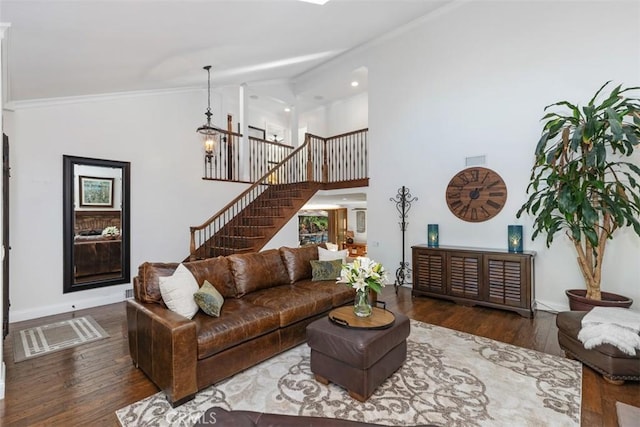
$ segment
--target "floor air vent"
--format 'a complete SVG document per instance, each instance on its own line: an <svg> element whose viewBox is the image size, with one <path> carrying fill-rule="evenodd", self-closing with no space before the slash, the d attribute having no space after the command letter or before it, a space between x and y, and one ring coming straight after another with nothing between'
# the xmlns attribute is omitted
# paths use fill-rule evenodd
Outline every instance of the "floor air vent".
<svg viewBox="0 0 640 427"><path fill-rule="evenodd" d="M133 290L134 289L125 289L125 299L132 299L134 297Z"/></svg>

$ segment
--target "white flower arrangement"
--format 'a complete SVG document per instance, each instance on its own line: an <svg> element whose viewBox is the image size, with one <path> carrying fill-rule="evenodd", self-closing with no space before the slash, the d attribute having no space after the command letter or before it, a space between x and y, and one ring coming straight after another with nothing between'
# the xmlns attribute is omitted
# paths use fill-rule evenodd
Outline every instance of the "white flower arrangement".
<svg viewBox="0 0 640 427"><path fill-rule="evenodd" d="M358 257L352 262L342 266L341 274L336 281L339 283L345 283L349 285L357 291L364 291L369 288L378 293L383 289L387 281L385 268L381 264L366 257Z"/></svg>
<svg viewBox="0 0 640 427"><path fill-rule="evenodd" d="M118 236L120 233L119 229L115 226L107 226L109 227L105 227L102 231L102 236Z"/></svg>

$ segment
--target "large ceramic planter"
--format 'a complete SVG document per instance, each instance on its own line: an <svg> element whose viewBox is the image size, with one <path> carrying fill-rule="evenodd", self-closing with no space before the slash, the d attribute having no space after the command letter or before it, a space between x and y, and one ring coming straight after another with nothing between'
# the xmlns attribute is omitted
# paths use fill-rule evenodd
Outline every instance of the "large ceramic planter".
<svg viewBox="0 0 640 427"><path fill-rule="evenodd" d="M566 290L566 294L569 299L570 310L575 311L589 311L596 306L613 307L628 308L632 305L633 301L632 299L616 294L605 292L601 292L602 300L597 300L586 298L586 290L570 289L572 290Z"/></svg>

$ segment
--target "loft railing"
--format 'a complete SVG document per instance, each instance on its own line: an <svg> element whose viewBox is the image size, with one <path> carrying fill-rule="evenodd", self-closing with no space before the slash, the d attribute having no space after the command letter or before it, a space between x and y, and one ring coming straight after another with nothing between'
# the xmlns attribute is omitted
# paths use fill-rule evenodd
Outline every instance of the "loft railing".
<svg viewBox="0 0 640 427"><path fill-rule="evenodd" d="M363 129L327 138L323 138L315 135L307 134L311 142L308 147L309 157L315 166L312 171L312 176L310 180L326 183L333 183L363 179L368 177L368 147L367 143L368 129Z"/></svg>
<svg viewBox="0 0 640 427"><path fill-rule="evenodd" d="M214 129L220 133L220 140L211 156L204 156L204 179L231 181L240 182L240 152L239 147L241 134L218 128Z"/></svg>
<svg viewBox="0 0 640 427"><path fill-rule="evenodd" d="M292 152L293 148L292 146L272 141L251 137L249 137L249 176L250 182L255 182L276 166Z"/></svg>
<svg viewBox="0 0 640 427"><path fill-rule="evenodd" d="M237 237L244 236L247 241L261 236L268 225L260 221L260 216L267 217L270 211L276 212L280 203L287 203L287 191L296 192L294 184L312 183L325 184L368 179L368 154L367 139L368 129L360 130L328 138L307 134L303 145L294 150L272 169L263 174L256 182L201 225L190 227L190 259L205 258L237 250ZM239 214L248 209L256 214L256 221L251 221ZM266 192L272 189L278 190L278 198L274 200L269 198Z"/></svg>
<svg viewBox="0 0 640 427"><path fill-rule="evenodd" d="M239 182L254 182L278 164L293 150L291 146L284 144L252 137L248 138L249 181L242 177L240 164L240 148L241 134L216 128L221 135L220 140L211 156L204 156L204 179Z"/></svg>

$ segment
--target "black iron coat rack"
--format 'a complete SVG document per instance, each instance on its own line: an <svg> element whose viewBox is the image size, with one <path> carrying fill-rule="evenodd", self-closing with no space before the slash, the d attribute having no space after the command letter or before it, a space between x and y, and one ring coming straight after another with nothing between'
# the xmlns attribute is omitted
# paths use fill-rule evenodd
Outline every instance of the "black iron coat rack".
<svg viewBox="0 0 640 427"><path fill-rule="evenodd" d="M405 261L405 233L408 225L407 216L413 202L418 200L418 198L411 195L410 191L407 187L403 186L398 189L398 193L395 198L390 198L390 200L396 204L396 209L398 210L401 222L399 222L402 235L402 258L400 265L395 274L396 278L394 285L395 292L398 293L398 287L403 285L407 276L410 272L409 263Z"/></svg>

